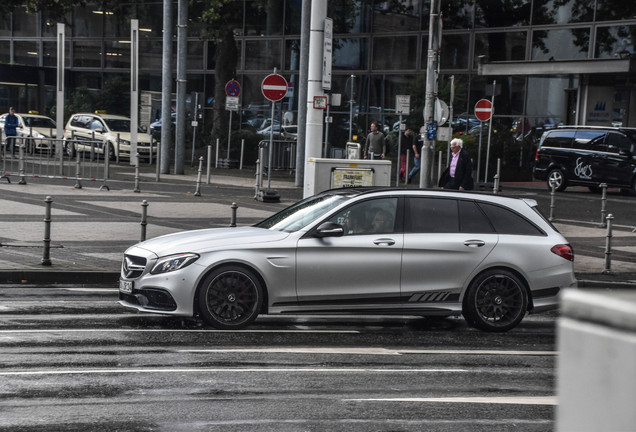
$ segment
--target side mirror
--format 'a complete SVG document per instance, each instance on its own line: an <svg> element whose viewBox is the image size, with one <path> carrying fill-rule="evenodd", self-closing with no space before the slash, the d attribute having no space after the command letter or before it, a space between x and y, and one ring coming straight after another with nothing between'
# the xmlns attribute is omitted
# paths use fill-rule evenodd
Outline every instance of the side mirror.
<svg viewBox="0 0 636 432"><path fill-rule="evenodd" d="M342 225L332 222L323 222L316 230L314 236L319 238L330 237L340 237L344 235L344 229Z"/></svg>

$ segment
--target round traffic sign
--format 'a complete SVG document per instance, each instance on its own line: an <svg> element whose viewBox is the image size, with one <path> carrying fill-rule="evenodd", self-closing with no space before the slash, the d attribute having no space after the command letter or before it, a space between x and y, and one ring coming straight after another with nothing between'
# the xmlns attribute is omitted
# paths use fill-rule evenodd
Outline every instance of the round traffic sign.
<svg viewBox="0 0 636 432"><path fill-rule="evenodd" d="M240 84L235 80L231 80L226 83L225 89L226 91L226 95L232 97L237 97L240 95L241 87L240 89Z"/></svg>
<svg viewBox="0 0 636 432"><path fill-rule="evenodd" d="M492 104L490 100L484 99L480 99L475 105L474 111L476 118L483 122L487 121L491 118L493 109L492 108Z"/></svg>
<svg viewBox="0 0 636 432"><path fill-rule="evenodd" d="M262 86L262 92L265 97L269 100L273 102L279 101L284 98L287 92L288 86L287 82L284 77L278 74L270 74L263 79Z"/></svg>

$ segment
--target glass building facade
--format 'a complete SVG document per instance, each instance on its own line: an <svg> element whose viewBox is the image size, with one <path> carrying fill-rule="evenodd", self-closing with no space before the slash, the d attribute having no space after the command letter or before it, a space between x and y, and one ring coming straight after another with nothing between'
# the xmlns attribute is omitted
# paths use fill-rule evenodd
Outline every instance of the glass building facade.
<svg viewBox="0 0 636 432"><path fill-rule="evenodd" d="M454 87L453 111L456 129L468 134L473 110L478 99L491 98L494 89L495 110L493 134L494 151L513 169L531 164L534 140L544 130L559 124L621 125L636 127L636 60L634 53L636 38L636 2L615 0L441 0L443 30L439 57L438 96L450 104L451 76ZM355 134L365 134L371 121L380 121L389 132L396 128L395 95L411 95L411 115L406 119L410 127L419 128L423 123L430 1L328 0L328 14L334 24L334 44L331 94L342 94L340 106L331 106L330 146L343 147L351 128ZM76 8L66 15L66 62L67 94L81 87L96 92L107 88L112 79L127 82L130 64L130 18L138 18L141 34L139 54L141 103L148 106L140 120L147 123L157 119L160 107L163 3L159 1L122 2L116 11L104 10L89 1L87 6ZM261 82L274 68L288 79L292 88L277 110L279 116L295 124L298 104L294 83L298 82L300 52L301 0L235 0L231 18L237 54L235 79L241 83L241 124L252 117L269 116L269 102L261 95ZM56 25L43 13L27 14L25 7L17 7L11 15L0 18L0 111L5 112L11 104L19 111L34 109L50 114L55 105ZM203 4L190 5L187 52L187 93L197 92L203 104L204 122L213 122L211 112L215 99L216 42L207 37L206 25L199 20ZM173 66L176 70L176 29L174 29ZM177 22L177 8L174 2L173 23ZM355 113L354 125L349 123L350 114ZM128 109L127 99L120 104Z"/></svg>

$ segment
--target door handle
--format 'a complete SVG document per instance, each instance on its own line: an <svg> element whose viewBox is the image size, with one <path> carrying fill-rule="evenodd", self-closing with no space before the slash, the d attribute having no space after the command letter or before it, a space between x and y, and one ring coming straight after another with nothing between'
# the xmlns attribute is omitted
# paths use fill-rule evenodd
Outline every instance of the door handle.
<svg viewBox="0 0 636 432"><path fill-rule="evenodd" d="M466 240L464 243L465 246L472 247L481 247L485 245L486 244L484 241L480 240Z"/></svg>
<svg viewBox="0 0 636 432"><path fill-rule="evenodd" d="M388 238L380 238L375 240L372 242L376 245L384 245L391 246L395 244L395 240Z"/></svg>

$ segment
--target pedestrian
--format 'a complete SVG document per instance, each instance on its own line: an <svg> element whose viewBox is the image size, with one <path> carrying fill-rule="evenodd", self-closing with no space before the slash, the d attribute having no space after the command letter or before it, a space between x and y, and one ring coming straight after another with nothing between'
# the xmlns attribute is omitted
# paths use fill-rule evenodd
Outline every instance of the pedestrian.
<svg viewBox="0 0 636 432"><path fill-rule="evenodd" d="M440 177L438 185L444 189L467 190L472 190L474 186L472 174L472 161L468 152L463 147L463 142L461 138L456 138L450 141L451 159L449 165Z"/></svg>
<svg viewBox="0 0 636 432"><path fill-rule="evenodd" d="M371 131L367 136L365 142L364 159L384 159L386 152L386 141L383 133L379 130L377 122L373 122L370 127Z"/></svg>
<svg viewBox="0 0 636 432"><path fill-rule="evenodd" d="M422 139L421 133L416 140L412 140L412 148L414 156L414 164L408 175L407 184L410 184L414 176L420 171L421 163L421 157L420 150L423 144Z"/></svg>
<svg viewBox="0 0 636 432"><path fill-rule="evenodd" d="M406 170L407 154L408 150L412 149L413 137L413 133L411 129L406 129L402 135L401 139L400 156L400 172L399 177L400 181L406 181Z"/></svg>
<svg viewBox="0 0 636 432"><path fill-rule="evenodd" d="M11 154L14 155L15 151L16 138L17 134L17 129L19 122L13 107L9 107L9 112L5 118L4 132L6 136L6 146L7 152L11 147Z"/></svg>

